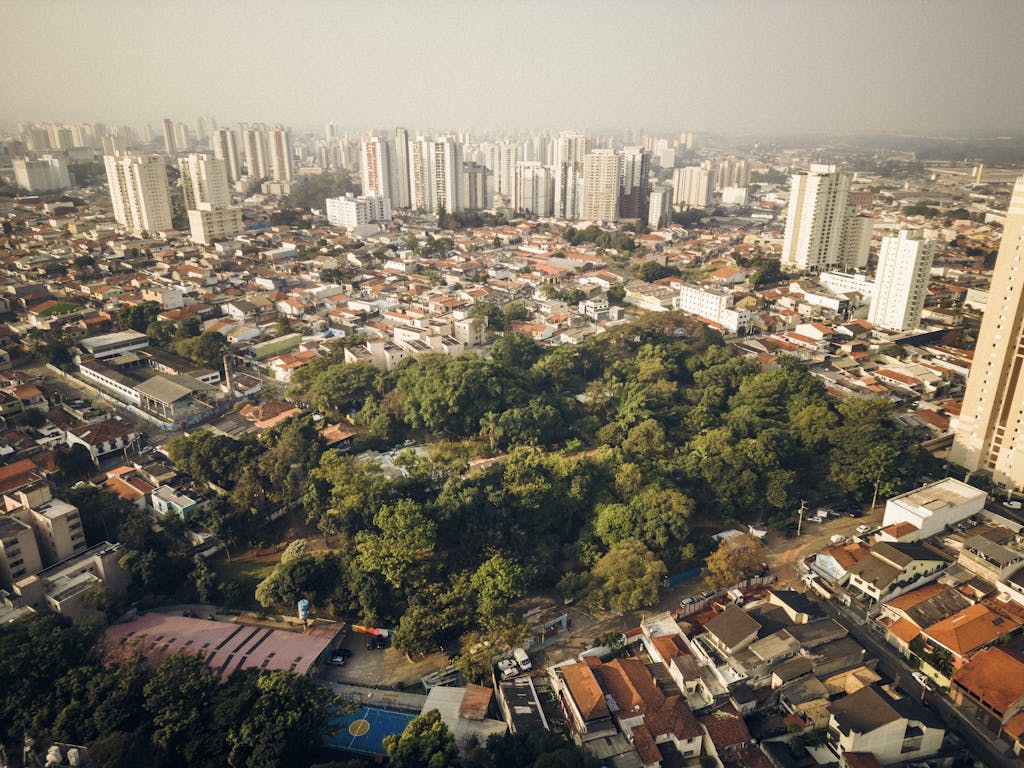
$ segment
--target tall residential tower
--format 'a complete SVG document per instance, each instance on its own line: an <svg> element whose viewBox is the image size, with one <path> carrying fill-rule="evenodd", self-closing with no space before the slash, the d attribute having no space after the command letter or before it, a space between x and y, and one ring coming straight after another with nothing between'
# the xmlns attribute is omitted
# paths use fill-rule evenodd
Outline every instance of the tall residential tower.
<svg viewBox="0 0 1024 768"><path fill-rule="evenodd" d="M1024 348L1024 176L1016 182L1010 203L989 292L989 296L978 337L950 459L972 470L988 470L995 482L1018 488L1024 487Z"/></svg>
<svg viewBox="0 0 1024 768"><path fill-rule="evenodd" d="M820 272L836 267L857 268L866 266L872 223L870 219L856 215L848 200L852 178L851 174L838 171L835 165L813 164L807 172L796 173L792 177L781 263L785 267L814 272Z"/></svg>
<svg viewBox="0 0 1024 768"><path fill-rule="evenodd" d="M924 240L921 230L901 230L898 235L883 237L875 279L876 288L870 306L868 320L875 326L892 331L907 331L918 327L928 286L928 282L934 254L934 241Z"/></svg>

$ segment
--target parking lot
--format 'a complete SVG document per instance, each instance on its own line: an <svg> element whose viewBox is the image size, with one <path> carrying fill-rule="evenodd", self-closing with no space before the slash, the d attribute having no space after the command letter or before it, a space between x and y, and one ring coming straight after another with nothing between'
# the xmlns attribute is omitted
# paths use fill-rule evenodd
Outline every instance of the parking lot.
<svg viewBox="0 0 1024 768"><path fill-rule="evenodd" d="M325 665L322 676L327 680L338 683L390 688L420 684L422 676L444 669L449 662L447 655L438 652L411 663L404 654L392 647L369 650L366 646L368 635L357 632L350 632L339 646L350 652L351 656L345 659L344 666Z"/></svg>
<svg viewBox="0 0 1024 768"><path fill-rule="evenodd" d="M784 531L770 531L766 538L767 560L780 585L791 586L796 584L800 576L799 563L808 556L832 544L832 536L842 536L845 541L857 535L858 526L867 525L873 531L880 526L884 513L884 505L879 505L874 511L866 512L862 517L854 518L844 514L821 523L810 521L809 517L814 514L814 510L809 510L805 515L800 536L792 538L787 538Z"/></svg>

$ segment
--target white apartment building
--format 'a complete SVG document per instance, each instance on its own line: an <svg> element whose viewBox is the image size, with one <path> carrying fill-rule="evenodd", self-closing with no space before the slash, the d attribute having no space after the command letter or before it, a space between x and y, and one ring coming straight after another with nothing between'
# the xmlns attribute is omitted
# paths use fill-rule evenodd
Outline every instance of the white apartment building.
<svg viewBox="0 0 1024 768"><path fill-rule="evenodd" d="M865 272L826 271L819 274L817 279L820 284L837 294L859 293L868 303L872 300L875 292L876 284Z"/></svg>
<svg viewBox="0 0 1024 768"><path fill-rule="evenodd" d="M874 326L891 331L907 331L918 327L923 309L934 252L934 241L924 240L922 230L901 230L897 236L886 236L882 241L875 278L876 291L871 303L868 318Z"/></svg>
<svg viewBox="0 0 1024 768"><path fill-rule="evenodd" d="M392 212L390 202L387 198L374 195L363 195L356 197L350 193L344 196L335 198L329 198L325 201L326 213L330 225L344 227L350 230L358 226L376 222L390 221Z"/></svg>
<svg viewBox="0 0 1024 768"><path fill-rule="evenodd" d="M554 182L551 168L535 161L527 162L521 161L515 165L515 195L513 205L516 211L528 212L539 217L547 217L551 216L553 209Z"/></svg>
<svg viewBox="0 0 1024 768"><path fill-rule="evenodd" d="M269 169L266 127L262 124L242 124L241 129L242 147L245 157L246 172L248 176L257 179L261 179L270 177Z"/></svg>
<svg viewBox="0 0 1024 768"><path fill-rule="evenodd" d="M12 160L16 184L33 194L62 190L70 188L71 184L67 167L63 159L49 155L44 155L36 159L26 157Z"/></svg>
<svg viewBox="0 0 1024 768"><path fill-rule="evenodd" d="M205 154L191 154L178 160L186 209L195 209L203 202L214 208L227 207L231 203L228 183L227 166L225 161Z"/></svg>
<svg viewBox="0 0 1024 768"><path fill-rule="evenodd" d="M517 164L523 159L520 146L503 142L501 143L488 145L485 152L485 164L493 175L493 185L494 193L505 196L511 200L515 199L517 178L516 173Z"/></svg>
<svg viewBox="0 0 1024 768"><path fill-rule="evenodd" d="M233 185L242 177L239 150L234 131L228 128L223 128L215 131L211 137L211 145L215 158L225 161L228 184Z"/></svg>
<svg viewBox="0 0 1024 768"><path fill-rule="evenodd" d="M462 206L461 184L463 175L461 147L452 137L441 137L433 140L418 136L409 146L411 208L434 214L443 206L448 211L460 210Z"/></svg>
<svg viewBox="0 0 1024 768"><path fill-rule="evenodd" d="M589 150L590 144L585 134L571 131L562 131L554 143L554 218L574 220L581 218L583 189L583 159Z"/></svg>
<svg viewBox="0 0 1024 768"><path fill-rule="evenodd" d="M104 161L114 215L119 225L127 231L137 237L147 233L151 235L172 228L172 217L167 173L163 155L125 153L104 157Z"/></svg>
<svg viewBox="0 0 1024 768"><path fill-rule="evenodd" d="M710 206L713 200L714 173L709 168L701 166L693 166L674 169L672 183L674 191L673 205L685 208L706 208Z"/></svg>
<svg viewBox="0 0 1024 768"><path fill-rule="evenodd" d="M871 220L855 215L848 202L852 176L848 173L838 171L835 165L813 164L808 171L794 174L791 180L791 187L781 261L784 267L819 272L836 267L859 268L866 265L870 242Z"/></svg>
<svg viewBox="0 0 1024 768"><path fill-rule="evenodd" d="M654 229L660 228L671 222L673 207L673 192L671 186L657 184L652 186L650 193L647 225Z"/></svg>
<svg viewBox="0 0 1024 768"><path fill-rule="evenodd" d="M619 175L619 158L617 153L610 149L598 149L587 153L583 161L583 188L581 218L587 220L613 222L618 220Z"/></svg>
<svg viewBox="0 0 1024 768"><path fill-rule="evenodd" d="M485 166L475 162L462 162L462 173L463 177L461 191L463 196L462 208L468 210L482 210L492 207L494 200L494 196L492 184L492 174Z"/></svg>
<svg viewBox="0 0 1024 768"><path fill-rule="evenodd" d="M269 133L268 141L270 153L270 175L274 181L292 181L294 176L294 162L290 132L284 127L277 125Z"/></svg>
<svg viewBox="0 0 1024 768"><path fill-rule="evenodd" d="M682 285L678 296L673 300L673 309L677 309L719 325L734 334L748 327L751 313L734 309L735 297L730 293L719 288L693 285Z"/></svg>
<svg viewBox="0 0 1024 768"><path fill-rule="evenodd" d="M744 188L750 185L751 170L749 162L745 159L740 159L733 157L729 157L720 162L716 169L716 179L715 183L716 189L723 191L727 188Z"/></svg>
<svg viewBox="0 0 1024 768"><path fill-rule="evenodd" d="M387 140L376 136L371 136L361 141L360 169L362 182L362 195L374 195L380 198L391 199L391 176L389 157L389 148Z"/></svg>

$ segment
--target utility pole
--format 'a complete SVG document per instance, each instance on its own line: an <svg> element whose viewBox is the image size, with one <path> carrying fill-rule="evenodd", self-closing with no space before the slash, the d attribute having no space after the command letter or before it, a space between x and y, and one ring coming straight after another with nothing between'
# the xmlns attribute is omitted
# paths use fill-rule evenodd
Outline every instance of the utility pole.
<svg viewBox="0 0 1024 768"><path fill-rule="evenodd" d="M798 538L801 534L803 516L806 508L806 504L805 500L801 499L800 506L798 513L798 523L797 534Z"/></svg>

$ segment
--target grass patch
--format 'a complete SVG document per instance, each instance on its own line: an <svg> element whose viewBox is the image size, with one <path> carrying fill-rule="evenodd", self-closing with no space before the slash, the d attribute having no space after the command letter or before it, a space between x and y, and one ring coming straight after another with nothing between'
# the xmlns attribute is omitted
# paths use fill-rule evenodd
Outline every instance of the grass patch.
<svg viewBox="0 0 1024 768"><path fill-rule="evenodd" d="M47 317L57 315L64 314L78 310L80 308L78 305L69 303L58 303L40 313L40 316Z"/></svg>
<svg viewBox="0 0 1024 768"><path fill-rule="evenodd" d="M255 590L260 581L266 578L274 568L276 564L271 562L235 561L229 563L225 560L210 564L221 581L235 585L231 592L235 599L232 598L230 607L253 610L258 610L262 607L255 601Z"/></svg>

